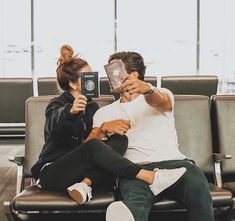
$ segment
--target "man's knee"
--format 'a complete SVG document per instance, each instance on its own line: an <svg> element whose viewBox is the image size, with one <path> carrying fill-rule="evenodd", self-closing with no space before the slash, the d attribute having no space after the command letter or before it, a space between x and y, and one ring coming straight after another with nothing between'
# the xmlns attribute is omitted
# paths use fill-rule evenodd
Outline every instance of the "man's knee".
<svg viewBox="0 0 235 221"><path fill-rule="evenodd" d="M206 204L206 205L210 205L212 204L212 200L208 185L208 183L201 181L203 182L198 182L193 185L190 186L190 189L187 195L187 198L186 198L188 202L193 204L195 206L202 206Z"/></svg>
<svg viewBox="0 0 235 221"><path fill-rule="evenodd" d="M182 179L181 184L184 186L183 190L185 194L184 198L187 203L190 204L199 205L197 206L203 205L203 203L210 205L212 202L211 195L209 190L209 186L207 181L206 178L201 170L196 166L192 164L187 166L187 171L185 175Z"/></svg>

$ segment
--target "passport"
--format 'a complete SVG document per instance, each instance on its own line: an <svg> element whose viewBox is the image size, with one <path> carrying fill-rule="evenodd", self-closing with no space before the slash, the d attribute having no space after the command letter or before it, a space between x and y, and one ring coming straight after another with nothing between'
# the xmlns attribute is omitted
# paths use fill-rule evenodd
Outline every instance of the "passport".
<svg viewBox="0 0 235 221"><path fill-rule="evenodd" d="M125 68L124 64L121 59L119 59L111 63L104 65L105 70L109 80L111 92L119 92L120 90L121 85L126 78L127 73Z"/></svg>
<svg viewBox="0 0 235 221"><path fill-rule="evenodd" d="M98 72L82 72L81 77L81 94L82 94L87 97L93 98L95 97L99 97L99 93L98 78Z"/></svg>

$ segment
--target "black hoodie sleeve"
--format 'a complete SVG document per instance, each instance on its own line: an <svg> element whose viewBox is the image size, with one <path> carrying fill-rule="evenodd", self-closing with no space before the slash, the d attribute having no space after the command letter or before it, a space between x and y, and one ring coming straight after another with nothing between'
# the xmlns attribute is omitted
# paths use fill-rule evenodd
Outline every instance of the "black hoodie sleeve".
<svg viewBox="0 0 235 221"><path fill-rule="evenodd" d="M53 99L48 105L46 109L46 125L48 132L51 132L62 133L66 131L67 133L71 131L73 127L83 115L83 112L79 112L78 114L72 114L71 115L70 110L73 104L65 103L61 100L57 99Z"/></svg>

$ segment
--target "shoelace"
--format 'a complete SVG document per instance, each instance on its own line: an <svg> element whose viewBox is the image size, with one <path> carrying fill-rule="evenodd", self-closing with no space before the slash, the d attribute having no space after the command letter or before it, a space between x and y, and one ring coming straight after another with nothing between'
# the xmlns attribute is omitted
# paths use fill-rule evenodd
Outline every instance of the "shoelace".
<svg viewBox="0 0 235 221"><path fill-rule="evenodd" d="M81 118L82 128L81 135L82 137L81 138L83 142L85 139L86 129L87 131L86 123L84 122L84 118L85 112L84 110L83 116Z"/></svg>
<svg viewBox="0 0 235 221"><path fill-rule="evenodd" d="M90 202L92 197L92 189L89 185L87 195L87 202Z"/></svg>

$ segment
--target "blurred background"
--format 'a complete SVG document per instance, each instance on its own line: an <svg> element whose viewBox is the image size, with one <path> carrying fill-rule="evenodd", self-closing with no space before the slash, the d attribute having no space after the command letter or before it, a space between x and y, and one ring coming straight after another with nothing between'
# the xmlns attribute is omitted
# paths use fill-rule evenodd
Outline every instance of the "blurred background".
<svg viewBox="0 0 235 221"><path fill-rule="evenodd" d="M127 50L136 51L142 54L147 65L146 75L152 76L177 75L218 75L219 79L218 93L235 93L235 31L234 27L235 15L234 11L235 5L235 0L149 0L145 1L137 0L65 0L0 0L0 77L32 77L36 79L40 77L55 76L56 62L59 55L59 47L64 44L70 44L78 54L87 60L95 71L99 71L99 76L105 76L103 65L107 62L109 55L117 51Z"/></svg>

